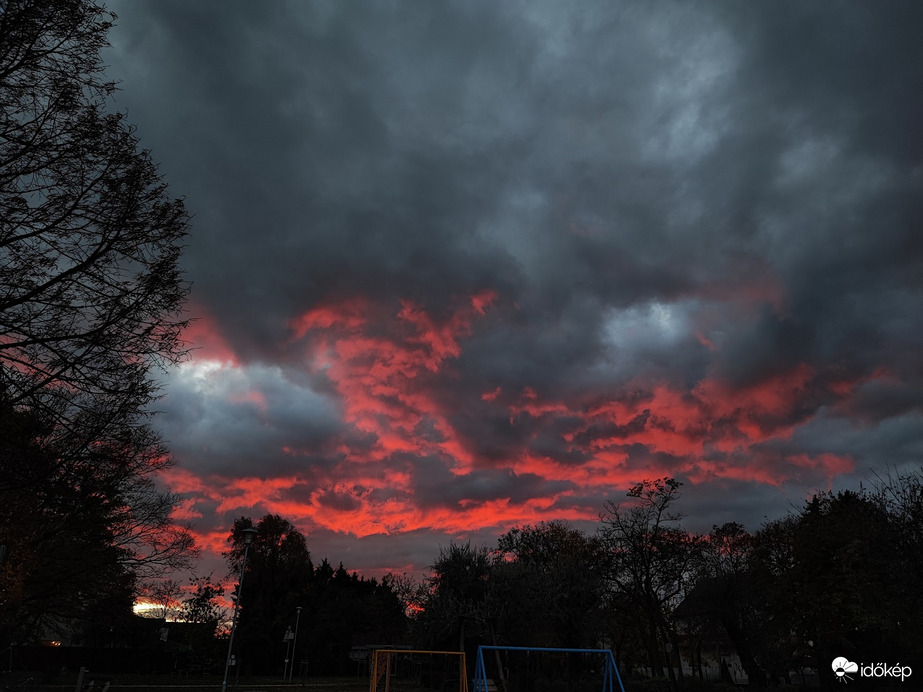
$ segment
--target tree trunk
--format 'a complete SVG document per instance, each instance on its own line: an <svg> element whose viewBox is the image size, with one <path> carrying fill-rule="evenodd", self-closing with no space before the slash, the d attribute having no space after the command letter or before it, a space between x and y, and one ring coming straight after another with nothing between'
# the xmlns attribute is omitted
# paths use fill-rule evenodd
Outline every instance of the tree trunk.
<svg viewBox="0 0 923 692"><path fill-rule="evenodd" d="M673 663L674 659L677 665L677 670L676 674L678 682L678 686L683 684L684 676L681 652L679 645L679 639L674 629L668 625L664 625L667 629L667 633L672 644L673 651L673 655L671 659L671 672L673 668Z"/></svg>
<svg viewBox="0 0 923 692"><path fill-rule="evenodd" d="M648 621L648 654L652 677L664 677L664 671L661 663L660 650L657 633L657 623L654 613L649 613Z"/></svg>
<svg viewBox="0 0 923 692"><path fill-rule="evenodd" d="M748 677L748 688L754 690L765 689L767 681L766 673L758 664L752 654L747 636L740 625L734 619L724 619L722 623Z"/></svg>

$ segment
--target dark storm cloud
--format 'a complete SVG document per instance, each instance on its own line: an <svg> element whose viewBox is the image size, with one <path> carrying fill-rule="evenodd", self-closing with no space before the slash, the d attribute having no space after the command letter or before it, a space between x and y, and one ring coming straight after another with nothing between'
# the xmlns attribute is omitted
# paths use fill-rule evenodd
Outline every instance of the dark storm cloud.
<svg viewBox="0 0 923 692"><path fill-rule="evenodd" d="M161 60L159 80L137 84L138 102L149 97L154 114L168 100L181 111L169 118L171 127L155 118L146 128L155 137L180 139L190 180L180 171L174 177L188 188L191 203L207 229L193 240L187 259L203 300L209 303L237 347L254 354L273 348L274 341L254 343L254 336L280 337L287 319L328 293L363 293L374 288L402 297L417 297L443 285L450 293L477 288L506 272L491 269L490 255L464 240L477 225L476 211L490 203L491 169L506 167L480 146L431 150L419 127L451 127L451 123L423 113L431 110L441 88L447 92L444 117L451 115L460 96L445 78L456 58L449 56L445 70L433 64L441 49L458 50L461 67L489 45L483 36L472 42L463 33L450 42L443 39L465 30L464 14L418 19L417 36L427 45L415 46L402 35L380 29L400 29L403 16L374 16L384 10L352 8L356 16L340 16L338 7L327 20L313 15L319 5L264 8L167 3L144 5L145 18L135 10L125 11L126 43L152 43ZM416 64L429 67L429 74L407 70ZM475 261L463 261L467 250Z"/></svg>
<svg viewBox="0 0 923 692"><path fill-rule="evenodd" d="M755 531L766 522L779 518L791 510L800 508L802 497L793 498L775 487L734 480L723 480L708 486L691 486L687 483L683 488L678 510L685 515L683 523L689 530L705 534L713 528L729 522L742 523L748 531Z"/></svg>
<svg viewBox="0 0 923 692"><path fill-rule="evenodd" d="M581 308L581 292L613 305L673 296L701 288L702 276L730 271L728 251L785 253L778 241L762 248L766 220L798 212L785 231L799 234L801 253L774 261L774 271L799 273L851 244L831 241L834 230L856 239L852 252L869 260L867 246L883 248L908 225L879 229L841 227L860 200L821 200L814 211L806 201L845 190L840 177L914 164L905 151L917 136L908 119L898 128L905 140L879 133L920 100L906 60L909 22L859 8L835 15L788 6L730 11L730 6L694 8L659 2L647 13L588 6L580 19L549 4L523 7L525 17L479 5L440 4L406 14L395 8L321 5L224 6L166 2L122 12L125 35L142 45L153 42L162 62L142 87L149 99L184 109L145 136L178 138L197 183L188 187L221 197L201 200L195 212L218 216L194 238L188 259L199 284L228 327L263 316L266 330L280 329L288 312L309 306L327 291L360 292L375 288L403 297L437 296L497 285L536 314ZM830 171L811 170L798 191L777 192L780 166L822 165L826 147ZM598 309L585 316L582 336L592 340ZM144 99L139 81L125 82L125 97ZM890 40L878 41L859 29L872 23ZM706 82L698 91L683 81L697 77Z"/></svg>
<svg viewBox="0 0 923 692"><path fill-rule="evenodd" d="M158 418L158 424L175 457L188 461L188 465L203 473L240 474L257 471L261 474L286 473L304 465L304 460L284 452L286 447L296 450L316 448L323 449L326 441L342 428L335 403L312 390L292 383L281 368L255 367L243 374L230 367L213 364L203 370L184 365L171 377L168 397ZM323 465L334 464L335 455L329 455Z"/></svg>
<svg viewBox="0 0 923 692"><path fill-rule="evenodd" d="M736 376L765 372L798 360L823 366L832 364L864 375L883 361L911 365L901 352L920 340L920 329L906 323L913 304L895 288L912 286L916 293L923 270L918 235L914 230L920 223L920 132L915 122L922 109L923 64L910 27L919 19L919 7L903 3L884 13L860 4L834 14L815 4L751 4L735 19L751 41L743 64L757 86L747 93L766 109L762 118L742 124L741 131L760 132L760 122L777 128L768 150L747 144L747 165L728 167L738 175L764 167L764 176L747 184L754 202L749 208L749 225L758 231L756 249L772 260L773 271L785 285L786 298L780 315L765 313L757 327L739 339L726 365Z"/></svg>
<svg viewBox="0 0 923 692"><path fill-rule="evenodd" d="M600 506L612 491L591 485L606 469L589 466L600 455L625 473L676 472L687 478L687 514L740 520L753 529L792 485L796 495L839 478L856 483L880 463L918 464L923 436L923 322L918 318L923 278L923 53L918 36L923 10L913 2L836 6L801 2L743 3L478 2L399 4L188 2L112 2L120 17L108 59L123 88L117 99L196 218L185 258L196 306L236 362L216 372L198 362L171 377L160 425L176 457L194 473L300 478L282 499L356 517L369 509L364 502L411 501L423 508L553 496L553 508ZM351 322L315 321L298 337L293 323L321 307L328 317L359 297ZM445 350L438 352L406 315L410 303L424 313ZM412 471L414 486L374 478L362 458L390 472ZM430 533L400 535L408 563L420 558L412 541ZM350 340L367 348L365 360L336 351ZM468 309L470 297L492 291L489 308ZM585 469L582 489L554 474ZM375 555L388 553L371 534L361 540ZM410 368L408 359L430 355L429 365ZM446 460L447 449L474 461Z"/></svg>
<svg viewBox="0 0 923 692"><path fill-rule="evenodd" d="M650 416L650 410L645 410L625 425L619 425L612 423L603 423L596 425L592 425L574 436L574 441L582 445L586 445L597 438L603 437L628 438L644 429Z"/></svg>
<svg viewBox="0 0 923 692"><path fill-rule="evenodd" d="M465 502L481 502L496 498L508 499L512 504L520 504L535 497L543 497L574 489L574 484L566 481L550 482L534 474L517 474L509 470L479 469L461 477L453 476L440 464L430 459L422 458L413 460L414 488L416 500L424 508L439 506L453 508Z"/></svg>

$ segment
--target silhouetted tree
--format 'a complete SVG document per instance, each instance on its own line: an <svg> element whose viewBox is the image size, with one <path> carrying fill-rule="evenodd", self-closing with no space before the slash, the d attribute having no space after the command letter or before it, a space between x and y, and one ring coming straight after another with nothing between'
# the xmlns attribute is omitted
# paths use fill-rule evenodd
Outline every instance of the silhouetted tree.
<svg viewBox="0 0 923 692"><path fill-rule="evenodd" d="M182 352L179 334L185 322L177 318L188 290L177 267L188 219L181 201L169 199L157 169L120 113L106 113L106 101L116 87L104 77L99 55L114 17L87 0L62 3L45 0L5 0L0 15L0 323L0 378L9 402L41 410L55 423L55 437L65 437L79 420L83 437L99 442L140 418L158 387L149 375L151 367L176 360Z"/></svg>
<svg viewBox="0 0 923 692"><path fill-rule="evenodd" d="M407 605L404 600L400 585L396 584L393 575L385 575L381 580L371 579L366 581L372 586L371 590L363 594L360 610L365 624L357 633L355 643L379 642L401 644L408 642L409 622L406 610Z"/></svg>
<svg viewBox="0 0 923 692"><path fill-rule="evenodd" d="M185 323L179 316L188 289L177 267L188 219L180 201L170 199L156 168L121 114L106 113L106 101L116 87L104 77L99 55L113 17L90 1L4 0L0 10L0 426L13 432L0 443L0 507L28 507L14 522L0 524L0 543L8 546L0 598L32 613L27 620L83 616L103 617L94 596L109 583L113 599L132 589L136 578L188 565L194 551L190 533L169 519L176 499L155 487L154 477L171 462L165 447L148 425L148 406L160 392L151 370L177 361L184 354L179 334ZM51 564L42 556L49 551L59 556ZM68 603L57 595L59 591L75 595Z"/></svg>
<svg viewBox="0 0 923 692"><path fill-rule="evenodd" d="M145 583L140 586L139 592L144 601L152 607L148 611L141 613L144 617L150 617L165 620L169 617L174 618L179 615L182 607L180 600L183 591L181 583L173 579L162 579Z"/></svg>
<svg viewBox="0 0 923 692"><path fill-rule="evenodd" d="M469 543L461 544L451 543L447 548L440 548L439 556L432 567L433 573L429 580L429 592L423 611L417 621L418 635L427 646L448 648L452 650L464 651L466 639L473 637L487 642L491 640L490 623L496 619L496 604L491 595L491 577L495 561L486 547L474 548Z"/></svg>
<svg viewBox="0 0 923 692"><path fill-rule="evenodd" d="M669 644L673 652L678 653L678 640L670 618L671 612L691 587L692 568L698 558L701 542L699 537L686 532L677 524L682 517L672 508L678 498L681 483L671 478L643 481L632 487L626 495L636 501L627 505L610 501L606 503L600 533L609 557L607 576L611 585L620 596L635 607L642 616L649 665L654 675L663 676L663 665L666 661L672 678L674 669L665 644Z"/></svg>
<svg viewBox="0 0 923 692"><path fill-rule="evenodd" d="M320 672L339 674L353 671L354 664L348 658L353 645L382 644L405 644L406 620L402 603L386 580L366 579L355 572L349 573L341 562L335 570L326 559L316 569L308 603L309 616L304 638L308 654L315 661L314 668Z"/></svg>
<svg viewBox="0 0 923 692"><path fill-rule="evenodd" d="M379 581L348 572L341 562L335 570L326 557L315 569L303 535L287 519L271 514L263 517L255 526L257 533L250 548L243 590L238 631L240 646L238 650L248 668L259 673L281 673L286 654L285 631L298 625L298 636L290 655L295 673L299 670L299 661L310 660L312 673L342 674L353 670L348 654L355 644L403 644L408 622L402 601L389 578ZM242 517L235 522L229 541L231 548L225 555L233 574L238 574L244 554L242 531L253 526L251 518Z"/></svg>
<svg viewBox="0 0 923 692"><path fill-rule="evenodd" d="M130 557L116 542L114 515L120 513L124 499L116 482L106 487L95 474L78 469L67 477L56 475L30 490L0 489L0 545L6 546L6 555L0 567L0 636L7 635L9 641L28 642L41 637L43 631L74 632L94 624L112 627L131 611L136 575L129 565ZM32 412L16 410L0 401L0 437L2 448L0 475L7 469L13 472L23 464L33 464L38 468L54 466L54 452L47 448L36 434L43 427Z"/></svg>
<svg viewBox="0 0 923 692"><path fill-rule="evenodd" d="M606 585L603 554L600 542L594 537L588 537L560 520L537 525L514 528L498 539L497 553L504 558L495 563L493 577L499 611L499 627L510 642L527 642L534 646L595 647L601 638L605 622Z"/></svg>
<svg viewBox="0 0 923 692"><path fill-rule="evenodd" d="M188 622L208 625L210 629L210 635L214 636L219 623L225 615L224 609L217 600L224 594L224 587L220 584L212 581L210 575L205 577L193 578L189 580L194 588L193 594L182 602L181 615L183 621Z"/></svg>
<svg viewBox="0 0 923 692"><path fill-rule="evenodd" d="M240 649L249 665L261 672L273 672L283 666L285 648L283 637L297 606L304 605L313 573L313 566L304 536L287 520L278 515L268 514L259 520L254 527L251 518L243 517L236 520L228 540L231 546L225 555L233 576L238 575L245 550L242 531L247 528L255 528L257 533L250 548L239 616L238 631Z"/></svg>
<svg viewBox="0 0 923 692"><path fill-rule="evenodd" d="M226 618L226 613L218 599L224 594L224 587L220 584L212 581L210 576L193 578L189 581L194 588L193 594L183 601L180 614L183 621L194 628L187 636L187 642L192 648L195 657L204 665L208 660L213 662L218 652L216 635L220 622Z"/></svg>
<svg viewBox="0 0 923 692"><path fill-rule="evenodd" d="M767 681L767 671L757 662L757 654L765 649L765 628L762 622L766 614L762 604L763 599L752 573L754 538L740 523L731 522L714 527L702 545L701 559L696 570L694 588L679 608L688 622L699 621L699 635L719 636L722 631L734 647L747 674L750 689L762 689ZM701 651L696 662L701 663Z"/></svg>
<svg viewBox="0 0 923 692"><path fill-rule="evenodd" d="M873 485L868 494L888 515L897 541L898 562L894 565L893 571L901 576L901 590L899 597L904 612L923 614L923 591L915 586L923 582L923 470L908 472L887 471L874 477ZM923 642L923 617L903 618L901 639L910 642Z"/></svg>
<svg viewBox="0 0 923 692"><path fill-rule="evenodd" d="M900 568L904 566L899 523L875 497L866 491L815 494L797 515L767 524L756 536L754 554L755 577L767 600L767 623L775 636L773 656L774 678L782 677L811 657L824 669L837 656L866 656L871 660L886 660L907 646L901 621L912 627L920 614L907 599L920 587ZM832 686L833 677L821 675L822 686Z"/></svg>
<svg viewBox="0 0 923 692"><path fill-rule="evenodd" d="M413 618L423 610L428 594L427 583L421 579L416 579L405 573L399 575L389 572L383 579L383 585L387 586L390 592L394 594L401 604L405 614L409 618Z"/></svg>

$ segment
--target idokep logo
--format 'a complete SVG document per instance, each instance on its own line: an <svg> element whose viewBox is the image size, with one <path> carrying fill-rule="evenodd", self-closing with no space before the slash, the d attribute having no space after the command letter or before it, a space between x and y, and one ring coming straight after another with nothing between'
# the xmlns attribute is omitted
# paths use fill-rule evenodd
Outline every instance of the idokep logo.
<svg viewBox="0 0 923 692"><path fill-rule="evenodd" d="M860 664L850 661L844 657L836 657L832 663L832 668L839 682L845 683L853 680L856 673L862 678L886 678L891 677L904 681L911 676L912 670L910 666L903 666L899 664L891 665L886 663Z"/></svg>
<svg viewBox="0 0 923 692"><path fill-rule="evenodd" d="M849 674L858 672L858 666L855 662L851 662L844 657L838 657L833 660L832 665L833 670L836 675L839 682L846 682L853 679Z"/></svg>

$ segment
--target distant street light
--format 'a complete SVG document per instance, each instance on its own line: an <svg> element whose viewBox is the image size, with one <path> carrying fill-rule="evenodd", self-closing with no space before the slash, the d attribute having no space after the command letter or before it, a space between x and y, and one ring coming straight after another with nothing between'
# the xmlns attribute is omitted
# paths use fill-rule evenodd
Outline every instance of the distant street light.
<svg viewBox="0 0 923 692"><path fill-rule="evenodd" d="M249 549L254 537L257 533L256 529L251 528L247 528L240 531L244 539L245 549L238 586L238 591L233 613L232 626L229 641L228 651L224 673L224 678L222 683L221 692L226 692L227 686L228 675L232 654L233 645L240 603L243 591L242 589Z"/></svg>
<svg viewBox="0 0 923 692"><path fill-rule="evenodd" d="M293 639L292 654L292 661L289 673L289 683L291 684L294 665L295 660L296 656L296 649L298 626L300 618L300 614L302 610L301 606L296 607L296 623L294 635Z"/></svg>

